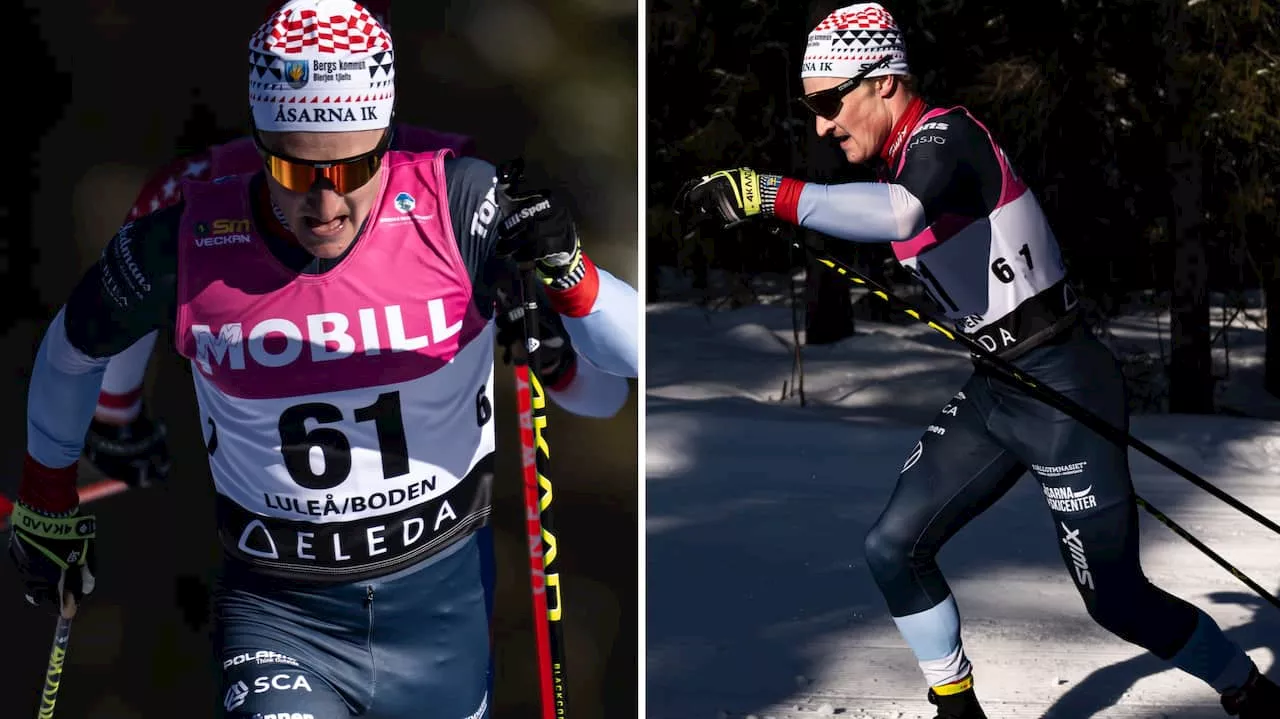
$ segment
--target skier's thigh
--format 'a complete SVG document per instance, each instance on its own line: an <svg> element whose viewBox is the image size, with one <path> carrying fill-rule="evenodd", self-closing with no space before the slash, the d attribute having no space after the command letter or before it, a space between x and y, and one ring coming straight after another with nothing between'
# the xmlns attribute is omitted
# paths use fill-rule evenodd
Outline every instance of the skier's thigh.
<svg viewBox="0 0 1280 719"><path fill-rule="evenodd" d="M349 719L352 713L339 695L319 674L270 649L227 650L222 657L221 689L218 716L222 719Z"/></svg>
<svg viewBox="0 0 1280 719"><path fill-rule="evenodd" d="M985 396L971 384L942 408L906 458L893 493L879 523L881 531L904 534L903 539L917 545L923 538L939 544L1005 494L1023 472L1021 462L995 440L986 428Z"/></svg>
<svg viewBox="0 0 1280 719"><path fill-rule="evenodd" d="M1030 398L1019 398L1017 409L997 418L998 426L1014 426L1018 453L1042 487L1049 508L1056 514L1073 518L1083 518L1112 507L1130 504L1133 500L1133 489L1126 447L1111 441L1077 420ZM1064 393L1076 403L1098 406L1104 403L1083 389ZM1115 418L1108 418L1108 422L1115 423Z"/></svg>

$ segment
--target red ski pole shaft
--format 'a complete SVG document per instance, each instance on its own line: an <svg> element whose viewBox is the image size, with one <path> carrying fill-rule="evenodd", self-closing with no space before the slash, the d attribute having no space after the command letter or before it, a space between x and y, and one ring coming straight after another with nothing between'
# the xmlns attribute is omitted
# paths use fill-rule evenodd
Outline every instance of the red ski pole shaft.
<svg viewBox="0 0 1280 719"><path fill-rule="evenodd" d="M534 384L537 380L531 374L527 364L519 361L515 367L515 381L517 393L526 531L533 606L533 625L537 658L538 679L541 701L540 719L555 719L555 708L547 599L540 506L536 438L534 419Z"/></svg>

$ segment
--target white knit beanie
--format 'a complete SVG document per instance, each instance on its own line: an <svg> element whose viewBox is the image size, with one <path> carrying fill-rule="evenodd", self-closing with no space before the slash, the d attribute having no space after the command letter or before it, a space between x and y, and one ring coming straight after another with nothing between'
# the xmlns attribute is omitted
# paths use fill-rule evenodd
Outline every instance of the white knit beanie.
<svg viewBox="0 0 1280 719"><path fill-rule="evenodd" d="M249 97L254 123L258 130L282 132L299 131L325 132L382 129L390 125L394 101L394 55L390 36L371 13L353 0L291 0L262 25L251 39L249 47L250 70Z"/></svg>
<svg viewBox="0 0 1280 719"><path fill-rule="evenodd" d="M869 73L868 77L910 74L901 32L891 14L880 3L868 2L850 5L833 11L810 32L803 61L801 77L826 77L851 78L858 74L863 68L888 56L888 63Z"/></svg>

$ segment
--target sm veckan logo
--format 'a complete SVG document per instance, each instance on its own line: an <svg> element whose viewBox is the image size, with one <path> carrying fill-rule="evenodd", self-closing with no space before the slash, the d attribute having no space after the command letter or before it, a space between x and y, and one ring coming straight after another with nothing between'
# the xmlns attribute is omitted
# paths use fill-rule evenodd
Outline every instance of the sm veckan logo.
<svg viewBox="0 0 1280 719"><path fill-rule="evenodd" d="M251 220L246 219L217 219L210 222L198 222L195 227L196 234L200 236L221 235L240 232L245 233L250 232Z"/></svg>
<svg viewBox="0 0 1280 719"><path fill-rule="evenodd" d="M217 219L210 222L198 222L195 227L197 247L203 247L232 244L245 244L251 241L250 235L251 221L246 218L241 219Z"/></svg>

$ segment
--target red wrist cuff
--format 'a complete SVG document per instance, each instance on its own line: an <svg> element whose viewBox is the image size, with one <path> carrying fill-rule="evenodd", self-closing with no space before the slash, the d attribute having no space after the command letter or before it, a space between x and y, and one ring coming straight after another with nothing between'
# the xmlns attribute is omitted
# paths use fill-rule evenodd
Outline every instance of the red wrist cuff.
<svg viewBox="0 0 1280 719"><path fill-rule="evenodd" d="M780 219L792 224L798 224L798 204L805 182L785 177L780 182L775 200L774 215Z"/></svg>
<svg viewBox="0 0 1280 719"><path fill-rule="evenodd" d="M581 258L585 268L585 274L574 286L566 290L547 289L547 296L551 308L560 315L568 317L583 317L590 313L593 307L599 291L599 277L597 267L584 253Z"/></svg>
<svg viewBox="0 0 1280 719"><path fill-rule="evenodd" d="M80 502L77 487L78 471L78 464L74 463L65 468L52 468L44 466L28 455L24 460L17 499L31 508L48 513L64 513L76 508Z"/></svg>
<svg viewBox="0 0 1280 719"><path fill-rule="evenodd" d="M118 394L101 391L98 400L98 407L123 410L133 407L142 396L142 388L140 387L130 392Z"/></svg>

